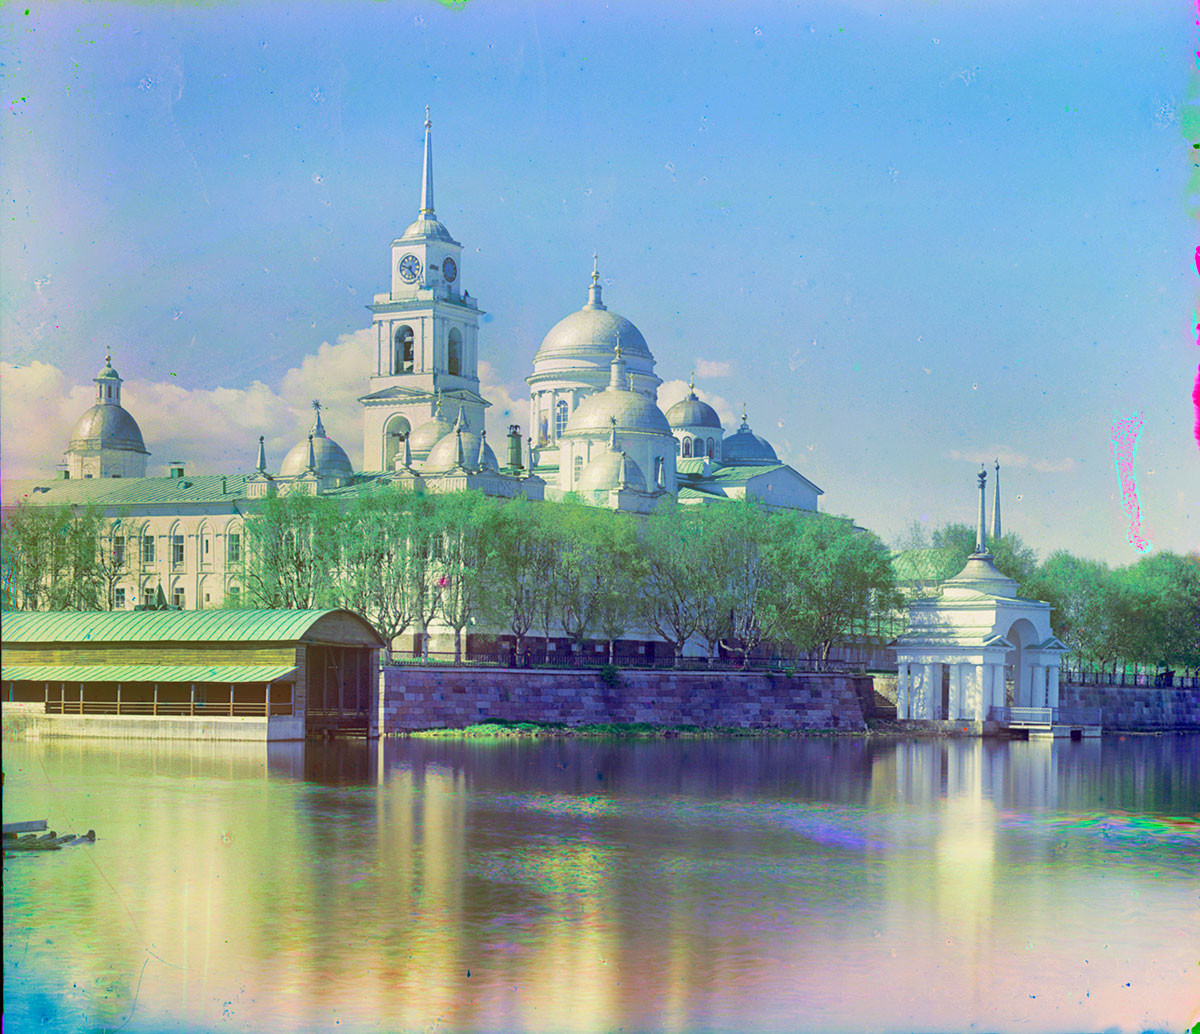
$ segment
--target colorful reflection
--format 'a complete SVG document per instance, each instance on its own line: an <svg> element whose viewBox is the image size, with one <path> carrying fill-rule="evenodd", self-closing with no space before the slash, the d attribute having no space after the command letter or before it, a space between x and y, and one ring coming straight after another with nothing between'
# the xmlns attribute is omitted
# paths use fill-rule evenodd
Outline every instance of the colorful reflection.
<svg viewBox="0 0 1200 1034"><path fill-rule="evenodd" d="M92 847L4 859L5 1029L461 1031L1063 1029L1186 1029L1200 1007L1200 741L1196 736L1084 742L789 740L613 743L504 741L262 746L59 742L5 744L4 820L44 816L58 830L97 829Z"/></svg>

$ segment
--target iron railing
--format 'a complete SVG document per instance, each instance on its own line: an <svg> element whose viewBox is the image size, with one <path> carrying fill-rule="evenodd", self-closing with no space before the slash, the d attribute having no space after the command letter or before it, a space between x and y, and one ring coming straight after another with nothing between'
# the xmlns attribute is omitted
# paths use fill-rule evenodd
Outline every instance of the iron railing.
<svg viewBox="0 0 1200 1034"><path fill-rule="evenodd" d="M1091 725L1098 726L1102 724L1102 709L1083 707L1002 707L992 706L989 711L989 720L1010 726L1047 725L1051 724L1072 725Z"/></svg>
<svg viewBox="0 0 1200 1034"><path fill-rule="evenodd" d="M1134 688L1200 688L1200 675L1181 675L1172 670L1164 670L1156 672L1138 672L1123 670L1111 671L1063 668L1060 677L1060 684L1107 686Z"/></svg>
<svg viewBox="0 0 1200 1034"><path fill-rule="evenodd" d="M45 714L148 716L229 717L242 716L250 717L289 716L294 714L292 700L280 701L272 700L269 706L264 702L215 702L161 701L157 702L135 701L56 699L45 700Z"/></svg>

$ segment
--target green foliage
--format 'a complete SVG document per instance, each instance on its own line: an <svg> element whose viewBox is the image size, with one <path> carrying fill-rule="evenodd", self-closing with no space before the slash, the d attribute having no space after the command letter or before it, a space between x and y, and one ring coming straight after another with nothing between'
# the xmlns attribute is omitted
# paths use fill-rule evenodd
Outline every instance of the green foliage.
<svg viewBox="0 0 1200 1034"><path fill-rule="evenodd" d="M620 670L615 664L609 663L605 663L598 670L598 677L602 683L612 688L618 687L621 681Z"/></svg>
<svg viewBox="0 0 1200 1034"><path fill-rule="evenodd" d="M105 554L108 530L103 517L93 508L76 510L68 506L42 507L22 501L8 512L0 529L0 574L3 588L0 603L6 609L45 610L100 610L114 560Z"/></svg>
<svg viewBox="0 0 1200 1034"><path fill-rule="evenodd" d="M995 565L1003 574L1017 582L1019 593L1037 570L1037 553L1014 534L1007 534L997 539L988 541L987 548L995 559ZM933 531L931 537L931 544L934 549L945 551L944 565L939 581L958 573L966 563L967 558L975 549L977 536L976 530L962 523L949 523Z"/></svg>

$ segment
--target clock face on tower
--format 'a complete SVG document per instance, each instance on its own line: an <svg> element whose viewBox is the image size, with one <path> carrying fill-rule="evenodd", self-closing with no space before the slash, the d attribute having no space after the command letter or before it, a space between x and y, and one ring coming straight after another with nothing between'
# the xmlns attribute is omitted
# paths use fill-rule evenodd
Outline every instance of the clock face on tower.
<svg viewBox="0 0 1200 1034"><path fill-rule="evenodd" d="M457 273L457 269L455 261L451 257L447 257L444 261L442 267L443 275L447 282L452 282L456 279Z"/></svg>
<svg viewBox="0 0 1200 1034"><path fill-rule="evenodd" d="M408 254L401 259L398 265L398 270L402 279L408 283L415 283L421 274L421 263L417 256L412 254Z"/></svg>

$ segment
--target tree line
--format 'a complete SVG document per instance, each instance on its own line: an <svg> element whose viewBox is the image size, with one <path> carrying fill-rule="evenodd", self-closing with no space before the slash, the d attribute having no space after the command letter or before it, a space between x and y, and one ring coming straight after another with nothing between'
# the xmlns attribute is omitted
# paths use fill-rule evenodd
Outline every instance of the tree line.
<svg viewBox="0 0 1200 1034"><path fill-rule="evenodd" d="M770 512L744 500L697 508L666 502L649 516L639 517L571 502L540 504L518 499L501 501L471 492L438 495L382 491L364 494L346 506L318 497L290 496L268 499L247 523L242 597L247 605L271 607L347 606L366 615L389 641L411 632L423 651L435 621L453 630L456 658L461 656L466 628L474 626L511 635L520 651L529 635L564 636L577 654L588 640L607 642L610 660L617 640L649 631L671 645L677 659L689 640L700 639L711 659L722 649L747 656L765 644L826 659L851 622L895 601L889 551L875 535L855 529L848 520L810 513Z"/></svg>

